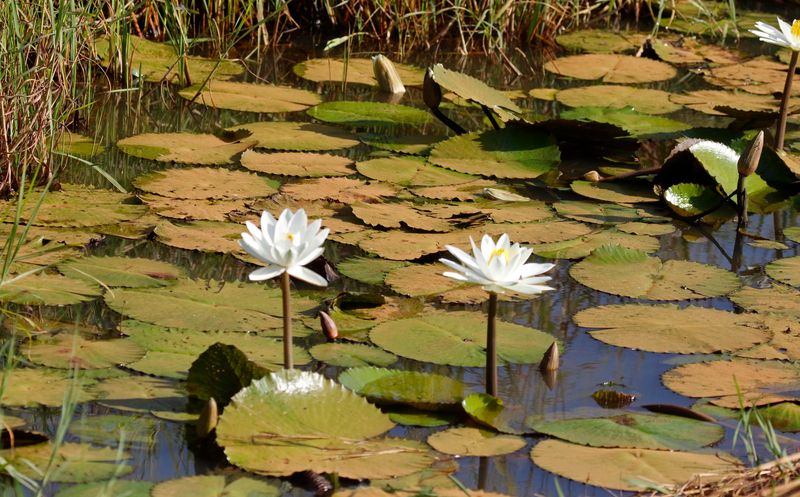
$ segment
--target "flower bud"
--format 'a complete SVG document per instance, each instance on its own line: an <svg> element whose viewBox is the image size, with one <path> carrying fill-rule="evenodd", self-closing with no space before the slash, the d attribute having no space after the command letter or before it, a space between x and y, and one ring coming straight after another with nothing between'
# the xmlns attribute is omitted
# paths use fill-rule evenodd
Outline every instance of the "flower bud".
<svg viewBox="0 0 800 497"><path fill-rule="evenodd" d="M218 409L217 404L214 398L210 397L199 416L195 426L197 437L201 440L207 438L216 427L218 423Z"/></svg>
<svg viewBox="0 0 800 497"><path fill-rule="evenodd" d="M583 178L587 181L592 182L597 182L601 181L601 177L599 173L596 171L592 170L584 174Z"/></svg>
<svg viewBox="0 0 800 497"><path fill-rule="evenodd" d="M739 174L745 178L755 172L759 164L760 159L763 147L764 137L764 132L763 130L758 133L741 154L737 164Z"/></svg>
<svg viewBox="0 0 800 497"><path fill-rule="evenodd" d="M423 99L425 103L430 109L438 109L442 99L442 94L440 85L436 83L433 77L433 72L431 68L428 68L424 77L423 92Z"/></svg>
<svg viewBox="0 0 800 497"><path fill-rule="evenodd" d="M547 349L539 366L540 370L545 371L554 371L559 369L560 365L560 356L557 342L553 342L553 344Z"/></svg>
<svg viewBox="0 0 800 497"><path fill-rule="evenodd" d="M373 69L374 75L381 90L391 94L397 94L404 93L406 90L394 65L389 59L379 54L372 57Z"/></svg>
<svg viewBox="0 0 800 497"><path fill-rule="evenodd" d="M338 330L337 326L332 318L324 311L319 311L321 327L323 333L329 342L335 341L338 336Z"/></svg>

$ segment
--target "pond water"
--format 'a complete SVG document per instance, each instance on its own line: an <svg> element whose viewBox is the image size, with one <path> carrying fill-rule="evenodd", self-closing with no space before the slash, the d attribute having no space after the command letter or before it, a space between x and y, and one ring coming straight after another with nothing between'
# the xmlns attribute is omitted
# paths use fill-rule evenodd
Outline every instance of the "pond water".
<svg viewBox="0 0 800 497"><path fill-rule="evenodd" d="M509 408L548 419L584 416L609 416L624 412L645 412L643 404L672 404L689 407L697 400L674 392L662 384L661 375L677 366L716 358L705 354L655 353L602 343L572 319L580 311L602 305L663 302L613 295L582 285L569 272L582 258L557 258L550 283L556 290L533 299L500 302L499 319L542 331L562 342L561 366L552 385L548 386L536 364L503 364L499 370L500 396ZM305 112L257 113L215 109L185 101L172 86L143 83L141 90L108 93L102 84L96 88L97 103L89 114L86 134L94 135L106 150L89 160L104 170L128 191L137 191L133 180L150 171L191 167L133 157L114 145L119 139L143 133L189 132L210 133L256 121L313 121ZM774 213L752 214L747 227L748 237L737 236L735 219L716 228L690 225L677 220L666 223L676 230L658 237L658 249L649 253L663 260L687 260L733 270L747 287L762 288L777 284L763 272L767 263L800 255L799 244L784 236L783 229L800 226L797 201ZM565 495L607 495L608 490L556 476L531 462L530 452L543 436L525 436L526 447L504 456L456 458L458 469L453 475L467 487L517 496L557 495L557 485ZM156 482L191 475L236 473L220 458L194 450L187 434L193 426L146 416L144 439L129 447L132 472L121 478ZM169 262L183 269L187 277L202 281L243 281L254 267L224 253L175 248L156 235L133 240L110 236L87 245L85 255L139 257ZM514 56L510 61L525 73L519 78L503 63L486 64L485 57L437 57L447 68L469 74L499 89L565 88L595 83L559 77L542 69L542 54L532 51ZM262 64L255 64L244 78L306 89L318 94L322 100L385 101L387 97L371 87L357 84L317 83L298 77L291 68L311 56L305 50L287 49L269 53ZM589 159L562 146L564 178L547 185L535 179L500 180L502 187L548 203L582 199L569 189L569 181L607 161ZM95 325L112 333L126 316L109 308L101 298L64 307L16 306L12 309L27 315ZM391 368L441 374L464 382L469 392L483 392L483 368L438 365L401 357ZM54 435L60 413L58 407L21 409L10 406L3 412L26 419L28 429ZM62 167L59 181L112 188L106 178L86 164L69 159ZM679 67L679 75L666 81L638 86L678 93L710 87L700 76ZM315 300L330 299L340 291L377 292L398 296L391 288L369 285L342 275L323 293L306 293ZM479 109L450 105L445 111L470 131L490 129ZM603 409L591 396L599 389L612 389L636 396L631 406L620 409ZM569 108L554 101L537 100L528 96L514 101L529 114L554 117ZM743 442L734 443L735 419L719 418L726 435L712 447L747 460ZM665 302L681 308L695 306L739 313L747 312L726 297ZM668 117L697 126L722 126L730 119L683 108ZM328 243L325 256L333 268L350 257L368 254L363 249L342 243ZM449 130L436 121L424 125L392 128L394 136L415 133L446 138ZM111 414L138 416L90 401L78 404L75 419ZM387 435L423 441L445 427L427 428L397 425ZM331 152L358 161L385 155L384 151L364 144ZM435 294L426 299L431 306L450 311L483 311L480 304L439 303ZM668 146L649 143L642 165L661 162L669 151ZM343 369L312 360L305 368L335 379ZM399 103L425 109L420 88L410 87ZM800 439L791 433L778 431L779 442L790 452L800 448ZM325 341L316 328L295 343L305 348ZM785 248L765 248L751 245L760 239L785 243ZM104 440L90 439L97 444L115 446L116 432L109 430ZM770 459L759 431L755 434L760 458ZM406 62L423 66L433 62L423 53ZM800 394L800 383L780 390L783 395ZM288 495L311 495L309 490L285 487ZM283 184L303 179L264 175ZM56 493L64 484L52 483L45 494ZM357 129L361 132L386 133L386 128ZM733 262L734 246L739 244L741 259ZM416 260L435 263L437 253ZM81 437L69 432L67 441L81 441ZM307 285L297 284L297 290L310 290ZM643 325L641 334L654 332ZM662 206L657 214L670 215ZM236 161L229 168L242 170ZM411 298L420 304L426 297ZM360 223L348 215L347 222ZM353 58L370 54L352 53ZM615 265L610 271L625 270ZM126 367L120 370L138 375Z"/></svg>

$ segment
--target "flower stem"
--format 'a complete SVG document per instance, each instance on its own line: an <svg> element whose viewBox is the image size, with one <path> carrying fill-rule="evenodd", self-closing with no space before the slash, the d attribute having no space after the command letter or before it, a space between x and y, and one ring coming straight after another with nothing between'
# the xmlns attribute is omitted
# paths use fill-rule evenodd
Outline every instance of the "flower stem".
<svg viewBox="0 0 800 497"><path fill-rule="evenodd" d="M497 373L496 335L496 321L497 305L498 297L496 292L489 292L488 320L487 325L487 347L486 352L487 356L486 367L486 393L496 397L498 388Z"/></svg>
<svg viewBox="0 0 800 497"><path fill-rule="evenodd" d="M774 149L779 152L783 150L785 130L790 96L794 73L797 66L799 52L793 50L790 61L781 101L780 108L780 114L775 136Z"/></svg>
<svg viewBox="0 0 800 497"><path fill-rule="evenodd" d="M283 337L284 369L293 369L292 337L291 320L290 289L290 275L285 271L281 276L281 283L283 310L283 324L284 330Z"/></svg>

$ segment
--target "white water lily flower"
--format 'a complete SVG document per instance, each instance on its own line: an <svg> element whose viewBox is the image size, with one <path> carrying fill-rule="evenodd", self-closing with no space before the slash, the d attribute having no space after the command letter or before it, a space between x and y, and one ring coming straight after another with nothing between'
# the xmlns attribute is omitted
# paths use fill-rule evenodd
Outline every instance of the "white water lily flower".
<svg viewBox="0 0 800 497"><path fill-rule="evenodd" d="M288 207L282 212L277 220L269 213L264 211L261 217L261 228L247 220L246 225L249 233L243 233L239 244L247 253L265 263L266 267L250 272L249 279L255 281L267 280L287 272L289 275L318 286L327 286L327 280L304 266L319 257L323 252L323 243L329 233L329 229L321 229L322 219L317 219L309 225L306 213L302 208L293 213Z"/></svg>
<svg viewBox="0 0 800 497"><path fill-rule="evenodd" d="M749 31L760 38L761 41L790 49L794 51L800 51L800 20L793 20L791 25L779 18L777 18L780 30L766 23L759 21L755 23L755 28Z"/></svg>
<svg viewBox="0 0 800 497"><path fill-rule="evenodd" d="M548 276L538 276L554 268L554 263L526 263L532 253L531 249L522 247L517 243L511 245L507 234L503 234L496 243L489 235L484 235L479 249L471 238L473 257L456 247L448 245L447 250L460 261L456 262L446 259L440 259L440 261L458 272L446 272L442 275L460 281L480 284L488 292L502 293L507 290L525 294L537 294L554 289L542 284L552 279Z"/></svg>

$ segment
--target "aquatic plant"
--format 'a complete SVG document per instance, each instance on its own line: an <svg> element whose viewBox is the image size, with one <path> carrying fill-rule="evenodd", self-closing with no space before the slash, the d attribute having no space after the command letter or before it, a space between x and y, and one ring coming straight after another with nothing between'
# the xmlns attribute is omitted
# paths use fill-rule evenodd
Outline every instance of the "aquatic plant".
<svg viewBox="0 0 800 497"><path fill-rule="evenodd" d="M755 23L755 28L749 31L754 34L763 42L787 48L792 51L781 100L779 117L773 147L779 151L783 149L787 115L793 77L796 69L800 50L800 20L794 20L790 25L778 17L779 29L760 21Z"/></svg>
<svg viewBox="0 0 800 497"><path fill-rule="evenodd" d="M317 286L327 286L327 280L304 266L316 259L323 253L323 244L329 233L329 229L321 229L322 220L318 219L309 224L305 211L301 208L294 212L286 207L277 220L267 211L262 212L260 228L250 221L245 222L249 233L242 233L242 238L239 242L240 246L252 256L265 263L266 267L255 270L248 275L251 281L264 281L281 275L281 286L283 306L284 348L284 368L293 369L290 294L290 275Z"/></svg>
<svg viewBox="0 0 800 497"><path fill-rule="evenodd" d="M486 392L493 396L497 395L496 317L498 294L508 291L532 295L555 289L544 284L552 278L540 275L552 269L555 265L551 263L527 263L533 251L528 248L523 248L517 243L512 245L507 234L502 234L496 242L488 234L482 237L480 249L470 237L473 257L455 246L447 245L447 249L459 262L443 258L439 261L458 272L446 272L442 275L460 281L478 284L489 293L489 302L487 330Z"/></svg>

